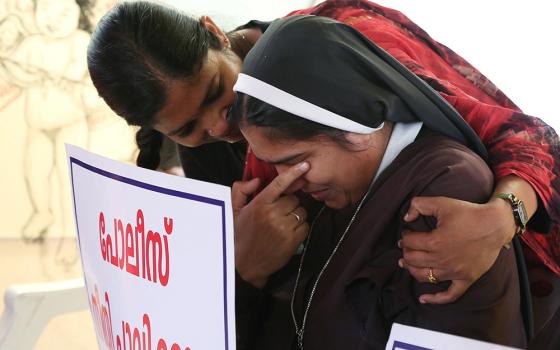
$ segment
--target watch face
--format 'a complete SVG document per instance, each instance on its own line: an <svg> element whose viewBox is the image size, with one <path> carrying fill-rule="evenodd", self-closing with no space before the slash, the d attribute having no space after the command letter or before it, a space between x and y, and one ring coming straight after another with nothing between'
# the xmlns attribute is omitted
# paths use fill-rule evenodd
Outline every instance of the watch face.
<svg viewBox="0 0 560 350"><path fill-rule="evenodd" d="M520 203L518 203L517 210L521 223L524 225L526 224L528 220L528 216L525 208L522 202Z"/></svg>

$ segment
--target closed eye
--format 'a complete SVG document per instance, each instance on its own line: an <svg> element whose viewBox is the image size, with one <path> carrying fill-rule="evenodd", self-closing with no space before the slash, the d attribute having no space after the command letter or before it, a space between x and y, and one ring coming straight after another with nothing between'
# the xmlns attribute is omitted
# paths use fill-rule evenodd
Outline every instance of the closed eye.
<svg viewBox="0 0 560 350"><path fill-rule="evenodd" d="M220 75L218 82L217 87L215 87L211 93L207 94L204 100L201 105L201 107L206 107L210 105L214 102L220 99L220 98L223 94L224 90L224 80L222 76Z"/></svg>
<svg viewBox="0 0 560 350"><path fill-rule="evenodd" d="M307 159L307 155L303 153L297 153L299 154L295 154L284 157L280 159L274 160L264 160L255 155L256 158L264 162L268 163L272 165L280 165L291 166L296 164L306 159Z"/></svg>
<svg viewBox="0 0 560 350"><path fill-rule="evenodd" d="M168 134L168 136L173 136L186 137L190 135L194 130L196 126L196 120L191 120L193 121L190 121L180 128Z"/></svg>

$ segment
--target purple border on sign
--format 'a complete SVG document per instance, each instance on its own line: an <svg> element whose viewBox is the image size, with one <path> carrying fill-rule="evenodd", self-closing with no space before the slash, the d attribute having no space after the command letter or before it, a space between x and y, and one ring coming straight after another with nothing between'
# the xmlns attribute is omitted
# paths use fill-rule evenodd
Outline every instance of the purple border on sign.
<svg viewBox="0 0 560 350"><path fill-rule="evenodd" d="M409 350L434 350L432 349L426 348L419 346L402 342L398 341L394 341L393 345L392 350L398 349Z"/></svg>
<svg viewBox="0 0 560 350"><path fill-rule="evenodd" d="M225 205L224 201L179 191L169 189L153 185L118 175L95 167L73 157L69 157L71 165L70 167L71 177L72 193L75 199L73 171L72 165L77 165L92 172L111 179L148 190L190 200L218 206L221 208L222 218L222 242L223 264L224 305L224 323L225 345L225 350L229 350L228 333L227 292L227 277L226 254L226 243ZM74 200L74 211L77 231L79 229L76 204L76 200ZM78 231L78 238L79 240L79 233Z"/></svg>

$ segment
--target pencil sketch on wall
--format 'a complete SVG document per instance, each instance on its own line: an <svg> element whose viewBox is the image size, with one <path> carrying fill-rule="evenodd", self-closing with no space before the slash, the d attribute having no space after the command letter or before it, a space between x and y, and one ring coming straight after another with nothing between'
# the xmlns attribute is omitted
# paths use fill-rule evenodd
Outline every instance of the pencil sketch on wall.
<svg viewBox="0 0 560 350"><path fill-rule="evenodd" d="M70 143L117 160L132 162L136 151L133 141L133 130L110 110L99 97L88 76L86 60L86 52L92 28L102 15L114 4L116 0L6 0L0 7L0 122L4 130L12 130L1 135L2 163L6 165L6 181L1 181L0 186L6 187L7 194L13 186L23 187L28 195L11 198L10 208L18 213L6 219L15 221L10 227L19 228L20 236L29 241L38 242L50 235L54 237L73 237L75 229L64 145Z"/></svg>

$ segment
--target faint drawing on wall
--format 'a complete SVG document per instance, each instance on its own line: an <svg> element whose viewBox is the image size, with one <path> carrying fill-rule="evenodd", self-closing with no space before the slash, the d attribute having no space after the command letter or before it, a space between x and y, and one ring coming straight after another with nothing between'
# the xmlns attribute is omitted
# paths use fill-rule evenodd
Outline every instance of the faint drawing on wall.
<svg viewBox="0 0 560 350"><path fill-rule="evenodd" d="M47 236L73 237L75 232L64 144L70 143L114 159L132 161L136 151L133 140L133 130L120 118L114 115L98 96L88 76L86 60L86 52L92 27L102 15L114 4L116 0L7 0L0 9L0 124L3 130L0 134L1 163L6 165L0 187L2 193L13 194L12 202L0 212L14 214L4 220L13 221L6 232L0 232L0 237L9 237L18 234L30 241L40 241Z"/></svg>

